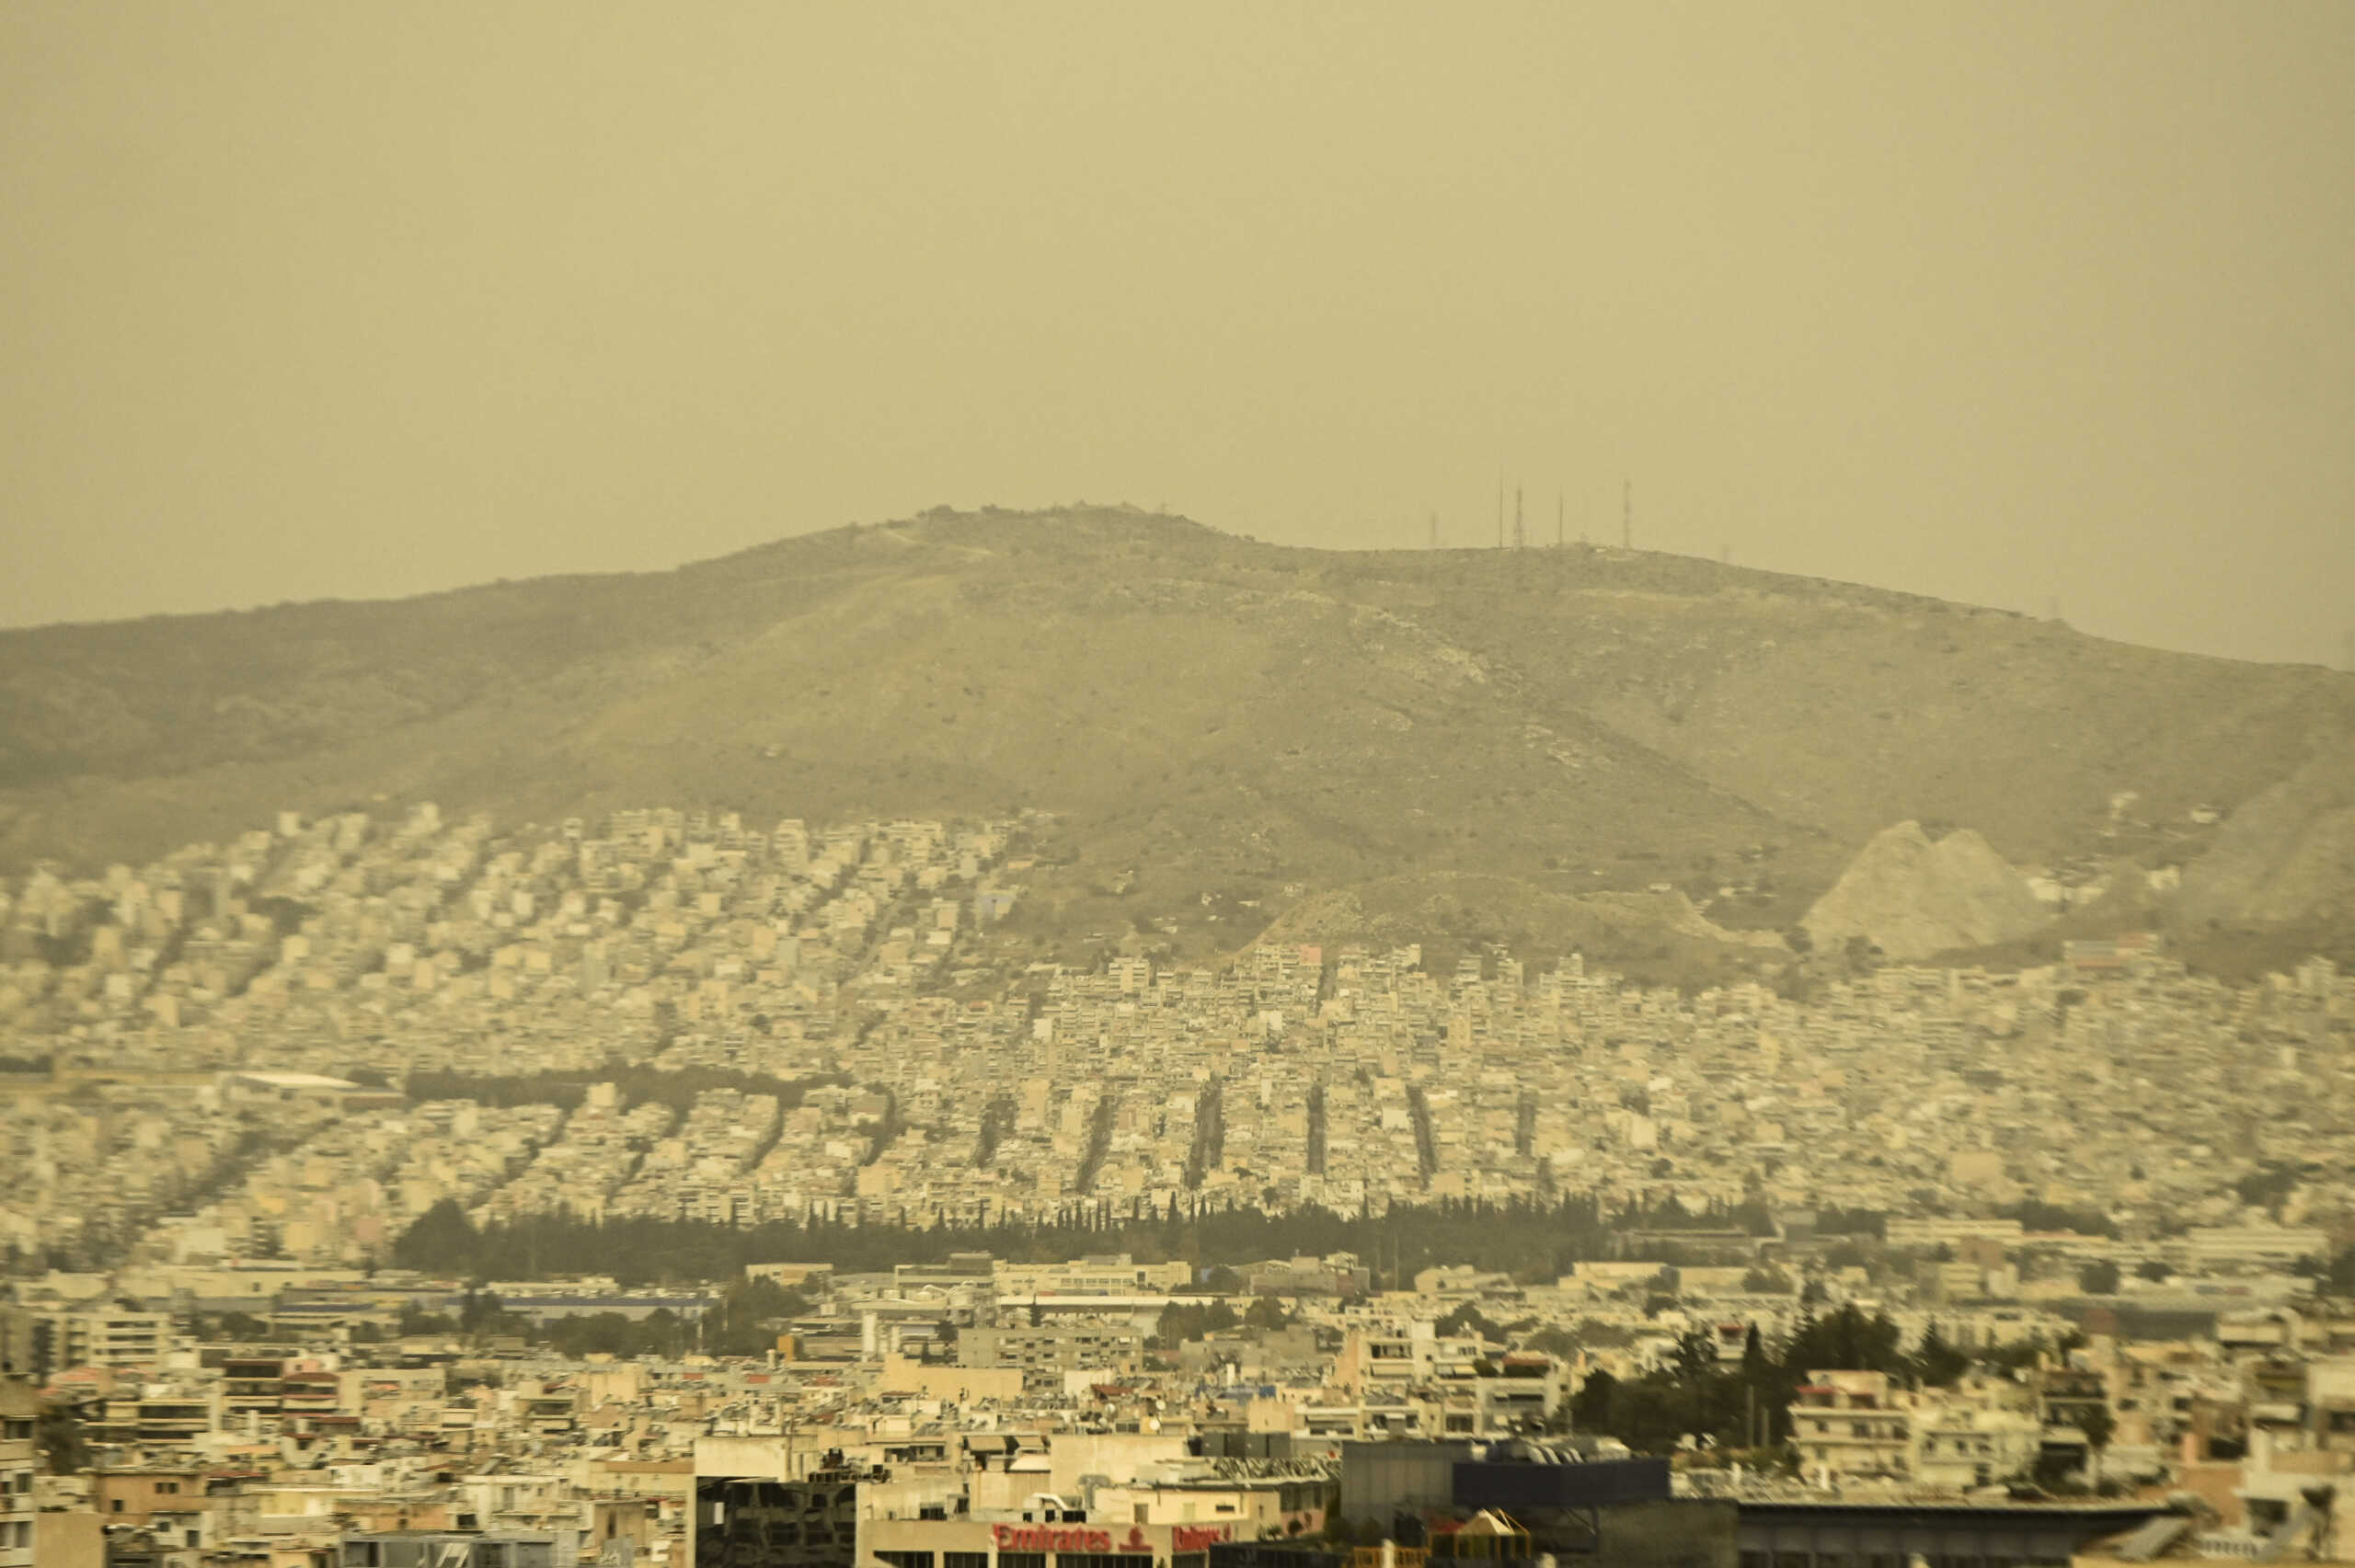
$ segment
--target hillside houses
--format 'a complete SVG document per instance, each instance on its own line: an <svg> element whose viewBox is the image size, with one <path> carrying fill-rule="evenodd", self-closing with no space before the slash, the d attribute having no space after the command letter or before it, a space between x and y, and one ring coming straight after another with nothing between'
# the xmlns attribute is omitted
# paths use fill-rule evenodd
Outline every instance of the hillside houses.
<svg viewBox="0 0 2355 1568"><path fill-rule="evenodd" d="M67 1262L144 1252L363 1262L440 1196L460 1196L480 1222L552 1212L755 1223L803 1218L912 1221L1239 1207L1373 1212L1404 1201L1558 1201L1970 1217L2034 1206L2099 1216L2167 1270L2280 1271L2323 1252L2355 1215L2355 1070L2348 1048L2355 984L2322 959L2246 987L2194 976L2148 945L2118 944L2119 964L1994 972L1890 965L1796 1001L1754 983L1683 994L1494 950L1431 973L1418 948L1255 946L1221 967L1166 967L1135 951L1087 969L1031 961L1002 974L982 895L1006 886L1010 824L747 822L733 814L642 809L509 836L423 806L383 821L361 813L300 820L81 882L40 870L7 890L0 913L0 1054L35 1066L0 1082L0 1114L29 1178L0 1197L0 1247ZM431 1073L569 1085L536 1108L408 1104L399 1087ZM610 1064L737 1077L674 1103L632 1100L599 1078ZM297 1155L351 1173L328 1185L282 1174Z"/></svg>

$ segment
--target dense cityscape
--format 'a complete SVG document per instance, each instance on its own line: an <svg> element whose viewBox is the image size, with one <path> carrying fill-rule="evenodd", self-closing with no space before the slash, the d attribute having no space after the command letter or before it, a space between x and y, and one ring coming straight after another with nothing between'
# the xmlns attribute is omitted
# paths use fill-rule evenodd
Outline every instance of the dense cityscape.
<svg viewBox="0 0 2355 1568"><path fill-rule="evenodd" d="M2138 1568L2355 1562L2355 294L2350 0L1508 5L29 3L0 17L0 1568Z"/></svg>
<svg viewBox="0 0 2355 1568"><path fill-rule="evenodd" d="M1028 819L749 825L738 815L650 808L507 834L425 807L302 819L86 879L41 869L0 893L0 1141L23 1154L0 1203L13 1431L0 1566L59 1560L80 1530L110 1562L351 1563L426 1535L525 1561L881 1562L994 1548L988 1528L1113 1520L1172 1561L1234 1539L1378 1537L1428 1499L1386 1494L1363 1444L1512 1467L1634 1465L1622 1534L1698 1529L1678 1551L1752 1552L1790 1509L1945 1495L2002 1513L2076 1509L2083 1539L2011 1555L2062 1562L2099 1536L2166 1526L2225 1556L2326 1543L2333 1528L2305 1494L2355 1462L2355 981L2319 958L2244 987L2191 975L2150 935L2071 943L2060 963L2005 971L1862 962L1805 988L1667 989L1495 948L1428 970L1419 949L1253 944L1218 966L1174 967L1132 938L1073 967L1002 939L1038 872ZM1540 1512L1511 1528L1572 1551L1566 1514ZM747 1524L784 1502L791 1488L792 1538Z"/></svg>

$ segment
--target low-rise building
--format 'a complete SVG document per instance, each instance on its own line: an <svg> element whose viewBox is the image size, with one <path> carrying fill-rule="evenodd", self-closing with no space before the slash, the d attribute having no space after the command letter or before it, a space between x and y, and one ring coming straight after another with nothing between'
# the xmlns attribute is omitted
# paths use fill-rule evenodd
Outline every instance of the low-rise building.
<svg viewBox="0 0 2355 1568"><path fill-rule="evenodd" d="M1788 1408L1792 1442L1805 1471L1835 1479L1905 1476L1911 1465L1913 1411L1897 1402L1888 1375L1869 1370L1810 1370Z"/></svg>

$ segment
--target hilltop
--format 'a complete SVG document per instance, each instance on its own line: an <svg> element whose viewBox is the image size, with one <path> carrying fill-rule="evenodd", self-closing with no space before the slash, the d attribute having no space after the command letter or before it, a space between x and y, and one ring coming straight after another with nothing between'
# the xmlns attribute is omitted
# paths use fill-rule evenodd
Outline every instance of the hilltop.
<svg viewBox="0 0 2355 1568"><path fill-rule="evenodd" d="M1674 555L1603 547L1342 553L1281 548L1121 507L951 513L793 538L663 574L554 577L393 601L338 602L0 633L0 864L131 861L240 830L278 806L314 813L424 799L521 823L661 801L798 817L1044 812L1040 882L1023 920L1043 947L1130 936L1196 954L1233 947L1269 923L1322 934L1350 900L1401 934L1428 914L1442 944L1548 932L1658 959L1705 950L1730 968L1781 950L1752 934L1793 930L1878 832L1909 820L1931 841L1969 828L2000 861L2055 882L2104 880L2117 918L2173 921L2188 940L2341 942L2354 925L2355 679L2315 668L2260 666L2122 646L2012 613ZM2070 921L2097 929L2101 901L2085 899ZM1447 888L1404 888L1400 876L1455 878Z"/></svg>

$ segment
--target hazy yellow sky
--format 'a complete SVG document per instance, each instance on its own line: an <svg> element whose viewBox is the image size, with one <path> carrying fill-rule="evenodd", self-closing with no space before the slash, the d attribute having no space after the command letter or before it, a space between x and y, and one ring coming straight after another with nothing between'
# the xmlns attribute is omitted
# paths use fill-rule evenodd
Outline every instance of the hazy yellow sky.
<svg viewBox="0 0 2355 1568"><path fill-rule="evenodd" d="M1290 544L1420 546L1434 509L1451 544L1491 542L1499 470L1526 486L1532 533L1616 535L1622 477L1635 482L1637 543L2063 615L2101 635L2243 657L2337 661L2355 602L2355 4L1671 5L1086 5L10 2L0 12L0 620L14 624L413 591L510 575L664 567L787 533L929 507L1129 500Z"/></svg>

